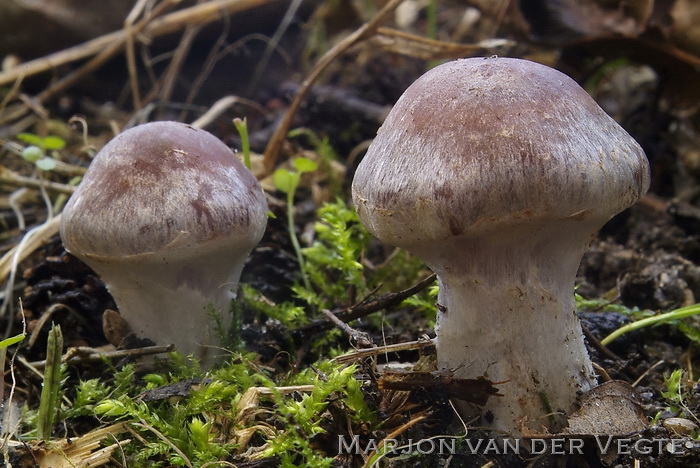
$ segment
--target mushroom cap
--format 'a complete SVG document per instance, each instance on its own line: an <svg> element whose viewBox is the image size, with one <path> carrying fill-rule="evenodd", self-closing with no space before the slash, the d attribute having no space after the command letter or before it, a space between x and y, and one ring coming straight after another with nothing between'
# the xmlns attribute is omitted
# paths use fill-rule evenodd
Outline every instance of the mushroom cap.
<svg viewBox="0 0 700 468"><path fill-rule="evenodd" d="M157 252L160 260L183 258L201 252L211 246L217 249L240 248L245 256L262 238L267 219L267 205L264 194L258 182L225 144L207 132L179 122L153 122L134 127L116 136L96 155L76 192L70 199L63 212L60 230L65 249L83 259L110 263L113 259L148 258Z"/></svg>
<svg viewBox="0 0 700 468"><path fill-rule="evenodd" d="M547 66L521 59L491 57L463 59L442 64L423 75L406 90L391 111L357 170L353 183L353 198L361 220L376 237L388 244L409 248L418 244L462 236L487 233L491 230L524 222L570 219L593 220L600 225L635 202L649 187L649 167L645 154L637 142L596 104L594 100L571 78Z"/></svg>

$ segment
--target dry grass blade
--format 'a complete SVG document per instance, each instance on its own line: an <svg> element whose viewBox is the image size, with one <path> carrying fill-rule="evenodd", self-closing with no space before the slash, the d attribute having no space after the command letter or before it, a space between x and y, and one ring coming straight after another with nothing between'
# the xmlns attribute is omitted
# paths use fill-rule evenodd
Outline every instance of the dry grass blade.
<svg viewBox="0 0 700 468"><path fill-rule="evenodd" d="M165 102L169 101L173 93L178 76L181 72L185 60L191 48L195 38L201 29L199 25L188 25L185 29L179 44L174 53L173 59L170 62L162 79L162 87L158 90L154 89L158 94L159 102Z"/></svg>
<svg viewBox="0 0 700 468"><path fill-rule="evenodd" d="M273 389L266 387L251 387L246 390L239 401L236 407L237 421L251 421L259 406L260 396L265 395L275 395L273 394L286 395L297 392L308 393L314 390L314 385L295 385L297 386L277 387Z"/></svg>
<svg viewBox="0 0 700 468"><path fill-rule="evenodd" d="M26 109L32 109L31 104L38 106L42 103L65 91L80 81L86 76L99 68L108 60L118 53L131 36L132 37L145 29L151 18L155 17L164 11L171 1L167 1L158 5L151 15L129 30L126 34L124 42L117 42L110 44L80 68L60 79L39 94L32 100L0 119L0 122L5 122L13 120L23 114ZM127 62L131 73L129 58L127 52Z"/></svg>
<svg viewBox="0 0 700 468"><path fill-rule="evenodd" d="M261 453L268 444L261 447L254 447L250 446L251 440L255 434L260 433L267 439L273 439L276 434L275 430L266 422L259 422L251 426L245 426L255 421L256 417L270 411L260 406L260 397L263 395L288 395L298 392L309 393L314 390L314 385L299 385L295 386L270 388L266 387L251 387L246 390L238 402L235 409L236 416L235 420L236 422L234 431L237 448L236 453L240 455L245 452L254 459L253 453Z"/></svg>
<svg viewBox="0 0 700 468"><path fill-rule="evenodd" d="M76 187L74 186L64 184L20 175L4 167L0 167L0 184L4 184L17 187L25 187L37 189L43 188L50 192L67 194L69 195L75 192Z"/></svg>
<svg viewBox="0 0 700 468"><path fill-rule="evenodd" d="M516 45L513 41L502 39L488 39L475 44L462 44L431 39L386 27L382 27L377 30L377 34L369 40L370 44L391 53L396 53L425 60L431 60L462 57L486 50L491 51L504 49Z"/></svg>
<svg viewBox="0 0 700 468"><path fill-rule="evenodd" d="M176 453L180 456L184 464L190 468L194 468L192 463L182 450L181 450L169 439L165 435L159 431L154 427L142 421L142 423L132 423L133 426L142 428L150 431L166 444Z"/></svg>
<svg viewBox="0 0 700 468"><path fill-rule="evenodd" d="M129 438L105 447L100 448L101 441L109 437L113 437L127 431L124 422L94 430L80 437L51 442L34 448L33 453L40 466L45 467L63 468L80 466L85 467L95 467L102 466L109 462L111 456L115 449L130 442Z"/></svg>
<svg viewBox="0 0 700 468"><path fill-rule="evenodd" d="M394 440L409 429L418 423L426 419L429 416L426 414L421 414L423 415L418 415L407 422L395 430L379 443L376 450L371 453L368 457L368 459L363 468L368 468L376 465L379 460L372 460L376 455L380 454L385 444L385 440Z"/></svg>
<svg viewBox="0 0 700 468"><path fill-rule="evenodd" d="M125 51L131 89L134 107L137 110L141 108L140 96L138 84L138 77L136 71L135 36L134 27L136 19L142 12L146 4L146 0L138 0L125 20L123 28L126 34Z"/></svg>
<svg viewBox="0 0 700 468"><path fill-rule="evenodd" d="M125 20L123 29L126 33L125 40L125 52L134 107L137 111L141 108L140 93L139 94L138 78L136 70L135 39L137 32L134 26L137 18L141 15L146 5L147 0L138 0Z"/></svg>
<svg viewBox="0 0 700 468"><path fill-rule="evenodd" d="M283 35L291 24L297 11L301 5L301 0L291 0L288 8L279 26L271 39L268 43L257 65L253 74L248 83L247 94L250 94L256 87L268 64L273 53L278 46Z"/></svg>
<svg viewBox="0 0 700 468"><path fill-rule="evenodd" d="M0 260L0 281L4 281L12 268L13 258L17 253L17 263L21 262L57 232L60 224L60 215L58 215L39 226L25 235L26 241L24 245L18 245L6 253Z"/></svg>
<svg viewBox="0 0 700 468"><path fill-rule="evenodd" d="M0 282L4 281L10 275L9 281L5 289L5 298L0 309L0 316L4 315L11 307L12 299L11 299L15 276L19 263L25 259L38 248L50 239L59 229L61 216L57 215L26 233L21 242L8 251L0 260Z"/></svg>
<svg viewBox="0 0 700 468"><path fill-rule="evenodd" d="M218 117L236 104L244 104L250 108L254 109L261 114L265 115L267 111L261 106L255 102L247 99L236 96L225 96L217 101L201 116L191 123L192 126L198 128L205 128L215 121Z"/></svg>

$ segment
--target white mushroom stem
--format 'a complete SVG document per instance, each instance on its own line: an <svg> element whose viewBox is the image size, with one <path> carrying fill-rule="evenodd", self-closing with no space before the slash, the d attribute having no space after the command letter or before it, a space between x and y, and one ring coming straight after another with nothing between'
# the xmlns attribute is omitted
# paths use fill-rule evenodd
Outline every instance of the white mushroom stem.
<svg viewBox="0 0 700 468"><path fill-rule="evenodd" d="M187 255L148 253L135 255L114 261L108 258L89 257L90 265L109 286L109 290L119 306L120 312L136 336L148 338L158 344L175 343L179 352L185 356L190 355L201 361L207 361L211 356L221 354L211 347L221 343L220 333L227 333L230 325L230 308L249 249L242 246L238 255L232 254L230 243L218 249L211 245L207 246L208 251L187 250Z"/></svg>
<svg viewBox="0 0 700 468"><path fill-rule="evenodd" d="M440 284L438 320L436 328L438 367L455 370L455 377L472 378L484 376L494 382L503 396L492 397L483 410L493 417L493 429L520 434L525 427L539 431L544 427L555 427L557 418L549 415L553 412L568 413L573 409L577 396L593 387L596 382L575 311L573 289L578 265L592 233L599 227L598 223L564 220L525 226L512 225L501 232L492 232L452 239L447 246L431 251L421 249L418 253L438 275Z"/></svg>

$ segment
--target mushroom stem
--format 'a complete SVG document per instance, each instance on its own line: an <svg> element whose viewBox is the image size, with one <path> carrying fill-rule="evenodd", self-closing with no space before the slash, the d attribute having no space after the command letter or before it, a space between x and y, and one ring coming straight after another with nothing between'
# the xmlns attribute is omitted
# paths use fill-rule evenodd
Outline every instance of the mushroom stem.
<svg viewBox="0 0 700 468"><path fill-rule="evenodd" d="M483 410L489 420L493 416L492 428L511 433L561 429L562 418L553 413L569 414L573 408L578 394L592 388L596 383L591 362L586 349L580 324L575 312L573 289L578 264L591 236L600 227L597 223L568 220L548 226L541 223L525 236L520 229L454 238L438 255L418 252L438 275L440 284L438 317L436 329L438 367L454 370L456 376L462 378L486 377L498 383L499 392L504 396L492 398ZM463 406L461 411L469 415L469 410Z"/></svg>
<svg viewBox="0 0 700 468"><path fill-rule="evenodd" d="M185 356L191 355L202 363L212 362L212 356L217 354L211 347L221 343L219 333L227 333L230 324L229 311L248 251L243 249L240 255L234 256L223 246L206 253L202 252L195 258L190 258L159 260L157 254L152 253L138 254L114 263L107 259L90 257L90 265L109 286L109 290L119 306L120 312L136 336L147 338L158 344L175 344L178 351ZM208 306L213 306L213 313L218 315L219 323ZM147 311L160 311L160 313L151 313Z"/></svg>

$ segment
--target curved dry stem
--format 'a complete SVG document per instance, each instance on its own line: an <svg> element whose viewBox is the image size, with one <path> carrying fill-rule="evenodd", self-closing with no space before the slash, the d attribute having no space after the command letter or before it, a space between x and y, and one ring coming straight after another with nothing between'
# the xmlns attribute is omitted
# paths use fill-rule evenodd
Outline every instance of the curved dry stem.
<svg viewBox="0 0 700 468"><path fill-rule="evenodd" d="M377 14L373 19L345 38L321 57L297 91L284 116L277 127L264 152L264 161L265 175L269 175L274 169L278 155L295 114L313 84L333 61L351 47L373 35L385 19L401 4L404 0L390 0Z"/></svg>

